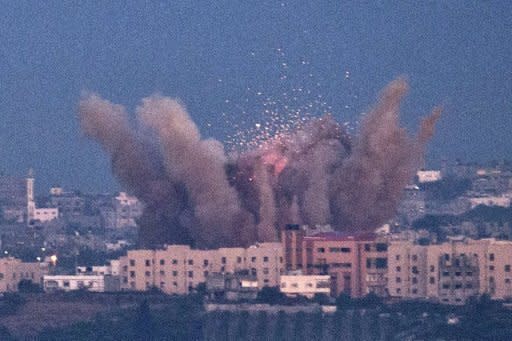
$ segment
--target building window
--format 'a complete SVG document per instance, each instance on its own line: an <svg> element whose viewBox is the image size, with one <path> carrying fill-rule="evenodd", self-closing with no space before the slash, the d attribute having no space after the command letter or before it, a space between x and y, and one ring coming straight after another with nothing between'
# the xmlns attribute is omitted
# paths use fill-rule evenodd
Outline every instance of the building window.
<svg viewBox="0 0 512 341"><path fill-rule="evenodd" d="M411 270L412 273L414 274L418 274L419 272L417 266L413 266Z"/></svg>
<svg viewBox="0 0 512 341"><path fill-rule="evenodd" d="M160 265L165 265L165 260L164 259L160 259Z"/></svg>
<svg viewBox="0 0 512 341"><path fill-rule="evenodd" d="M418 258L417 255L412 255L412 261L416 262Z"/></svg>
<svg viewBox="0 0 512 341"><path fill-rule="evenodd" d="M444 254L444 259L447 261L451 260L450 259L450 255L448 254Z"/></svg>
<svg viewBox="0 0 512 341"><path fill-rule="evenodd" d="M206 259L204 259L203 264L204 267L207 267L209 265L209 261Z"/></svg>
<svg viewBox="0 0 512 341"><path fill-rule="evenodd" d="M418 282L417 277L413 277L412 280L412 284L417 284Z"/></svg>
<svg viewBox="0 0 512 341"><path fill-rule="evenodd" d="M399 288L397 288L396 291L397 294L401 294L401 289Z"/></svg>
<svg viewBox="0 0 512 341"><path fill-rule="evenodd" d="M489 254L489 259L490 261L494 261L495 260L495 256L494 253L490 253L492 254Z"/></svg>
<svg viewBox="0 0 512 341"><path fill-rule="evenodd" d="M401 267L399 266L396 267L396 272L401 272Z"/></svg>
<svg viewBox="0 0 512 341"><path fill-rule="evenodd" d="M150 271L146 271L145 274L146 277L150 277L151 275Z"/></svg>
<svg viewBox="0 0 512 341"><path fill-rule="evenodd" d="M135 260L131 259L129 261L130 266L135 266Z"/></svg>
<svg viewBox="0 0 512 341"><path fill-rule="evenodd" d="M435 284L435 277L430 277L429 280L430 285L431 284Z"/></svg>
<svg viewBox="0 0 512 341"><path fill-rule="evenodd" d="M150 260L145 260L145 266L150 266L151 264Z"/></svg>
<svg viewBox="0 0 512 341"><path fill-rule="evenodd" d="M400 255L396 255L395 258L398 262L400 259Z"/></svg>
<svg viewBox="0 0 512 341"><path fill-rule="evenodd" d="M208 277L209 273L208 271L204 271L203 274L205 278Z"/></svg>
<svg viewBox="0 0 512 341"><path fill-rule="evenodd" d="M173 277L177 277L178 273L177 271L172 271L172 275Z"/></svg>
<svg viewBox="0 0 512 341"><path fill-rule="evenodd" d="M412 289L412 294L417 294L418 290L415 288Z"/></svg>
<svg viewBox="0 0 512 341"><path fill-rule="evenodd" d="M265 256L263 258L263 262L268 262L269 261L269 257Z"/></svg>
<svg viewBox="0 0 512 341"><path fill-rule="evenodd" d="M350 253L351 251L351 249L349 248L345 248L347 247L343 248L342 246L341 251L343 253Z"/></svg>
<svg viewBox="0 0 512 341"><path fill-rule="evenodd" d="M189 278L193 278L193 271L188 271L188 276Z"/></svg>
<svg viewBox="0 0 512 341"><path fill-rule="evenodd" d="M221 259L221 263L224 264L226 264L226 260L227 262L226 257L222 257Z"/></svg>
<svg viewBox="0 0 512 341"><path fill-rule="evenodd" d="M376 246L376 251L379 252L383 252L387 251L387 244L385 243L377 243Z"/></svg>
<svg viewBox="0 0 512 341"><path fill-rule="evenodd" d="M194 263L193 259L189 259L188 261L188 265L193 265Z"/></svg>
<svg viewBox="0 0 512 341"><path fill-rule="evenodd" d="M435 267L436 266L432 265L430 267L430 272L435 272Z"/></svg>
<svg viewBox="0 0 512 341"><path fill-rule="evenodd" d="M269 273L269 269L267 268L263 268L263 273L264 275L268 275Z"/></svg>
<svg viewBox="0 0 512 341"><path fill-rule="evenodd" d="M364 247L365 251L370 251L371 249L371 248L370 244L364 244Z"/></svg>
<svg viewBox="0 0 512 341"><path fill-rule="evenodd" d="M461 272L455 272L455 276L460 277L462 275Z"/></svg>
<svg viewBox="0 0 512 341"><path fill-rule="evenodd" d="M470 272L466 272L466 276L472 276L473 275L472 272L468 271Z"/></svg>
<svg viewBox="0 0 512 341"><path fill-rule="evenodd" d="M321 247L322 248L317 248L317 252L320 253L325 253L325 248Z"/></svg>
<svg viewBox="0 0 512 341"><path fill-rule="evenodd" d="M442 276L446 277L449 276L449 272L447 271L443 271L442 274Z"/></svg>
<svg viewBox="0 0 512 341"><path fill-rule="evenodd" d="M135 276L135 271L130 271L130 276L131 278L135 278L136 274Z"/></svg>
<svg viewBox="0 0 512 341"><path fill-rule="evenodd" d="M376 258L376 268L379 269L383 269L387 268L387 258Z"/></svg>
<svg viewBox="0 0 512 341"><path fill-rule="evenodd" d="M165 271L161 270L160 272L160 276L165 276Z"/></svg>
<svg viewBox="0 0 512 341"><path fill-rule="evenodd" d="M396 277L396 283L401 283L401 278L400 277Z"/></svg>
<svg viewBox="0 0 512 341"><path fill-rule="evenodd" d="M510 272L511 270L511 266L509 265L505 265L504 268L505 273L506 272Z"/></svg>
<svg viewBox="0 0 512 341"><path fill-rule="evenodd" d="M173 266L174 265L178 264L178 260L177 259L173 259L172 262Z"/></svg>
<svg viewBox="0 0 512 341"><path fill-rule="evenodd" d="M64 281L63 283L63 287L70 287L70 282L68 281Z"/></svg>
<svg viewBox="0 0 512 341"><path fill-rule="evenodd" d="M490 271L494 271L495 268L494 265L490 265L489 268Z"/></svg>
<svg viewBox="0 0 512 341"><path fill-rule="evenodd" d="M256 257L252 256L254 257L251 257L251 262L256 262Z"/></svg>
<svg viewBox="0 0 512 341"><path fill-rule="evenodd" d="M242 263L242 258L241 257L237 257L237 262L238 264Z"/></svg>
<svg viewBox="0 0 512 341"><path fill-rule="evenodd" d="M449 287L449 284L446 284L446 283L442 285L442 288L445 289L449 289L450 285Z"/></svg>
<svg viewBox="0 0 512 341"><path fill-rule="evenodd" d="M122 269L124 273L125 272L128 271L128 266L126 265L124 265Z"/></svg>

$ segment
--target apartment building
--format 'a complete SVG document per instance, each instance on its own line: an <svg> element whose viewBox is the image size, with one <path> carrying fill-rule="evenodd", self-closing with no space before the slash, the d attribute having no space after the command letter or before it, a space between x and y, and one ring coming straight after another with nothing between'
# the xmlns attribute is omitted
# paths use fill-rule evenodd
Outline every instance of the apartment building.
<svg viewBox="0 0 512 341"><path fill-rule="evenodd" d="M407 299L416 299L425 298L449 304L464 304L468 298L478 295L488 294L495 299L502 299L512 297L512 242L489 239L475 240L464 238L454 238L443 244L424 246L416 245L409 241L397 241L389 243L388 292L391 297Z"/></svg>
<svg viewBox="0 0 512 341"><path fill-rule="evenodd" d="M410 241L391 241L388 246L388 293L390 297L414 299L415 298L426 298L427 294L426 282L427 272L427 247L423 246L417 245Z"/></svg>
<svg viewBox="0 0 512 341"><path fill-rule="evenodd" d="M287 271L301 270L305 275L329 275L331 279L331 293L336 296L342 293L355 297L361 297L371 292L381 295L385 295L386 285L387 261L387 244L385 240L381 240L373 234L350 235L338 232L326 232L307 237L302 229L291 226L281 233L286 262Z"/></svg>
<svg viewBox="0 0 512 341"><path fill-rule="evenodd" d="M427 285L427 297L448 304L463 304L470 297L481 294L488 293L487 278L487 256L490 240L474 240L463 238L453 238L447 242L442 244L428 246L427 257L428 276Z"/></svg>
<svg viewBox="0 0 512 341"><path fill-rule="evenodd" d="M233 273L245 270L257 278L259 288L266 286L279 286L279 278L284 268L284 262L281 243L262 243L248 248L222 248L214 250L196 250L184 245L170 245L160 250L129 250L127 255L119 259L121 282L121 289L142 291L155 287L169 294L187 294L201 283L205 283L209 274L216 273Z"/></svg>
<svg viewBox="0 0 512 341"><path fill-rule="evenodd" d="M26 263L18 259L12 257L0 258L0 292L17 292L19 283L23 280L26 280L38 285L42 284L44 275L48 274L48 263Z"/></svg>

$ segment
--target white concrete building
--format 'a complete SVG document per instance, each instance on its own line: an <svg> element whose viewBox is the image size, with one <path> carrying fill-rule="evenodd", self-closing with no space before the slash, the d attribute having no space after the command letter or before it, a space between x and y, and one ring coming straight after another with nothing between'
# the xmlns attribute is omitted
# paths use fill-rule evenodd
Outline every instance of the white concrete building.
<svg viewBox="0 0 512 341"><path fill-rule="evenodd" d="M314 297L315 294L324 294L329 296L331 292L331 280L329 275L312 275L292 274L290 275L282 275L280 279L280 291L288 296L294 297L295 296L304 296L310 298Z"/></svg>
<svg viewBox="0 0 512 341"><path fill-rule="evenodd" d="M84 289L88 291L95 292L105 292L105 277L102 275L47 275L43 277L43 287L46 292L57 291L68 291Z"/></svg>
<svg viewBox="0 0 512 341"><path fill-rule="evenodd" d="M442 179L442 176L441 171L437 170L419 170L421 171L417 171L417 176L419 184L420 183L434 182L438 181Z"/></svg>
<svg viewBox="0 0 512 341"><path fill-rule="evenodd" d="M511 200L509 197L503 196L486 196L482 197L473 197L469 198L471 209L475 208L475 207L480 205L491 206L510 207Z"/></svg>

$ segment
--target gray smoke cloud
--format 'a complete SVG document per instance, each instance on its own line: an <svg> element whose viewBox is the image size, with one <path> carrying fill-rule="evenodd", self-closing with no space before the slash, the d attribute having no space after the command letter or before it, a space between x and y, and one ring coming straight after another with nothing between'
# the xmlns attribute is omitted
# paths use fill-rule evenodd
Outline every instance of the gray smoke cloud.
<svg viewBox="0 0 512 341"><path fill-rule="evenodd" d="M202 248L225 246L245 246L257 241L272 241L277 239L279 229L288 223L329 224L342 231L367 231L379 226L393 215L404 187L411 179L422 157L424 148L431 136L440 113L439 109L424 120L416 137L411 137L399 124L399 104L408 87L404 79L398 79L389 84L383 91L376 106L363 120L360 133L352 137L329 115L312 120L296 130L276 136L257 148L228 156L219 141L201 138L199 131L182 104L173 99L160 96L145 98L136 110L137 124L130 125L124 108L92 94L82 96L79 107L82 128L85 134L99 142L111 157L113 171L123 185L146 205L140 222L140 246L155 247L167 243L186 243Z"/></svg>

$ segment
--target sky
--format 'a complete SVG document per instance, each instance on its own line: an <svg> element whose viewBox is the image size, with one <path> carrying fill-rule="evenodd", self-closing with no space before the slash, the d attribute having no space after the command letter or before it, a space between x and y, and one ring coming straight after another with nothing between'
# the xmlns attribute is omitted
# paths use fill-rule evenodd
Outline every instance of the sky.
<svg viewBox="0 0 512 341"><path fill-rule="evenodd" d="M341 1L47 1L0 1L2 13L0 24L0 169L4 174L23 176L32 167L35 171L37 192L46 192L52 184L88 192L109 192L121 189L111 174L109 160L98 145L88 140L80 131L76 107L82 93L92 91L133 111L142 98L155 93L178 98L184 103L205 137L212 137L231 144L237 132L249 130L268 117L263 113L269 101L285 116L295 108L309 108L312 115L329 112L356 131L361 114L370 109L380 90L395 77L404 76L409 80L410 92L404 103L401 120L413 134L421 118L437 105L443 105L444 112L427 152L428 165L435 166L442 159L472 161L512 159L512 145L509 141L512 120L512 1L373 1L369 3Z"/></svg>

